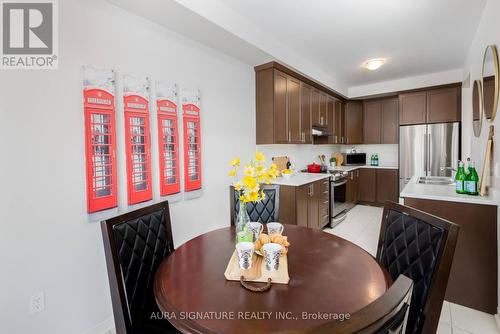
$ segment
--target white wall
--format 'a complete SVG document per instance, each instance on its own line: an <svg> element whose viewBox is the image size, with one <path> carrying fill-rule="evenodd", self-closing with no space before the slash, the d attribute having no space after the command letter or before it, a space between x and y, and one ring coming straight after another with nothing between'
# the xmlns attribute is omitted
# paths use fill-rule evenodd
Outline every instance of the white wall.
<svg viewBox="0 0 500 334"><path fill-rule="evenodd" d="M500 47L500 21L497 14L500 13L500 1L496 0L489 0L485 7L478 27L467 56L464 68L464 79L470 75L470 87L462 89L462 104L463 152L464 156L471 156L472 159L477 162L478 170L481 171L484 152L488 134L488 127L492 124L483 120L480 138L474 137L472 127L472 106L471 102L472 86L473 81L481 77L483 54L487 45L494 44ZM498 112L494 124L496 132L496 142L493 146L493 174L490 183L493 187L494 191L500 191L500 177L499 173L500 155L500 150L498 130L500 127L500 118ZM499 209L497 221L500 222L500 211ZM499 301L500 299L500 290L499 292Z"/></svg>
<svg viewBox="0 0 500 334"><path fill-rule="evenodd" d="M114 68L121 74L128 73L176 82L182 87L200 88L202 93L202 143L204 170L204 195L198 199L176 203L171 206L174 238L176 246L201 233L229 224L228 181L227 175L228 161L233 155L250 156L255 149L254 92L254 73L251 67L99 0L59 0L60 26L60 56L59 69L54 71L3 71L0 75L0 148L2 154L0 204L0 333L23 333L55 334L79 333L111 317L111 306L99 223L86 223L86 208L84 154L84 129L81 64L90 64ZM29 296L41 290L46 291L46 311L29 316ZM118 132L118 155L124 155L123 131ZM119 181L122 189L127 185L123 176ZM123 175L125 167L121 162L119 175ZM123 126L121 114L117 126Z"/></svg>

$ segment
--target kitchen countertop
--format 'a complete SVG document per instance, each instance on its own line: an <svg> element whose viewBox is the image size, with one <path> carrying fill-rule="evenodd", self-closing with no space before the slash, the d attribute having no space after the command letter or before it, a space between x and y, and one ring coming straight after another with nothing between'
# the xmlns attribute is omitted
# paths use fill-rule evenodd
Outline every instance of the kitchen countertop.
<svg viewBox="0 0 500 334"><path fill-rule="evenodd" d="M288 186L299 186L320 180L329 178L331 174L327 173L304 173L300 172L292 175L290 178L286 179L281 176L274 179L272 183L274 184Z"/></svg>
<svg viewBox="0 0 500 334"><path fill-rule="evenodd" d="M401 192L399 197L406 198L413 198L435 200L457 202L473 204L493 205L498 206L500 201L500 197L498 193L494 193L487 196L474 196L463 194L457 194L455 190L455 185L441 185L421 184L417 183L418 176L413 176Z"/></svg>
<svg viewBox="0 0 500 334"><path fill-rule="evenodd" d="M394 169L398 170L399 168L398 166L394 165L380 165L376 166L366 165L359 165L347 166L341 165L343 166L338 166L334 167L334 170L343 171L347 171L347 172L355 170L361 168L380 169Z"/></svg>

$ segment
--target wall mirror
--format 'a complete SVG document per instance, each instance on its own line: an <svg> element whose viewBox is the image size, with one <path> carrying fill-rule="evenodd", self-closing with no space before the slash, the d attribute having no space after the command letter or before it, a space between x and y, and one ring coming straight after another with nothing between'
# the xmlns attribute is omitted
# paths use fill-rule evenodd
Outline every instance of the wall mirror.
<svg viewBox="0 0 500 334"><path fill-rule="evenodd" d="M499 83L499 64L497 48L495 45L489 45L486 49L484 54L482 71L483 103L483 111L486 117L490 122L494 121L498 105Z"/></svg>
<svg viewBox="0 0 500 334"><path fill-rule="evenodd" d="M473 127L474 134L477 138L480 136L482 124L483 115L482 100L482 85L480 80L475 80L473 84L472 95L472 109Z"/></svg>

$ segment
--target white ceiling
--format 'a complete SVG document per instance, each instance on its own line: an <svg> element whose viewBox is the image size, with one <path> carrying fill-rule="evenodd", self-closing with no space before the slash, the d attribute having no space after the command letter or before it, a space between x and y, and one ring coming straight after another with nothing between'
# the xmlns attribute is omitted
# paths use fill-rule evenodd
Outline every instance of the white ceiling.
<svg viewBox="0 0 500 334"><path fill-rule="evenodd" d="M279 41L338 81L349 87L454 69L462 68L469 47L476 30L486 0L292 0L218 0L252 24L254 29ZM361 67L364 60L375 57L384 57L388 59L387 64L377 71L369 71Z"/></svg>

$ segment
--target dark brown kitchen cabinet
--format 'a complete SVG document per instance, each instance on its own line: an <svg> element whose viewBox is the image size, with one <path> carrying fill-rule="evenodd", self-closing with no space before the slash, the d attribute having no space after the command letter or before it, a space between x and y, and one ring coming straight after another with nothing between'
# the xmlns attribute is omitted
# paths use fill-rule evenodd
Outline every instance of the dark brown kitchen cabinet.
<svg viewBox="0 0 500 334"><path fill-rule="evenodd" d="M278 70L270 69L256 73L256 91L257 95L256 104L256 134L257 144L288 143L303 143L310 138L310 120L309 116L310 110L302 110L303 104L301 100L303 93L300 81Z"/></svg>
<svg viewBox="0 0 500 334"><path fill-rule="evenodd" d="M401 125L433 123L452 122L461 120L461 86L454 86L452 87L440 88L401 94L399 96L399 121Z"/></svg>
<svg viewBox="0 0 500 334"><path fill-rule="evenodd" d="M417 92L401 94L399 96L399 119L400 125L419 124L426 123L427 95L425 91L423 92Z"/></svg>
<svg viewBox="0 0 500 334"><path fill-rule="evenodd" d="M287 101L287 76L279 71L275 71L274 76L274 92L275 90L274 99L274 141L277 143L289 143L288 130Z"/></svg>
<svg viewBox="0 0 500 334"><path fill-rule="evenodd" d="M355 205L358 201L359 197L358 192L359 169L356 169L356 170L348 172L347 186L346 189L347 194L346 194L348 206L351 207Z"/></svg>
<svg viewBox="0 0 500 334"><path fill-rule="evenodd" d="M370 101L364 102L363 111L363 126L364 144L378 144L380 143L382 108L382 104L380 100Z"/></svg>
<svg viewBox="0 0 500 334"><path fill-rule="evenodd" d="M297 80L291 77L287 77L287 98L288 120L288 142L293 143L301 143L303 138L301 130L301 104L300 98L301 92L300 81Z"/></svg>
<svg viewBox="0 0 500 334"><path fill-rule="evenodd" d="M399 140L399 102L397 98L382 100L381 128L381 144L398 144Z"/></svg>
<svg viewBox="0 0 500 334"><path fill-rule="evenodd" d="M376 188L377 184L376 179L376 169L361 168L357 170L359 170L358 188L358 195L359 201L363 202L367 202L374 203L376 200Z"/></svg>
<svg viewBox="0 0 500 334"><path fill-rule="evenodd" d="M399 122L398 123L399 104L397 98L393 98L389 99L375 100L364 101L363 122L364 144L397 144L398 140Z"/></svg>
<svg viewBox="0 0 500 334"><path fill-rule="evenodd" d="M321 125L320 116L320 91L316 89L313 89L312 94L312 107L311 111L312 119L312 125Z"/></svg>
<svg viewBox="0 0 500 334"><path fill-rule="evenodd" d="M427 123L438 123L460 121L461 119L461 91L460 87L453 87L449 88L446 88L427 91Z"/></svg>
<svg viewBox="0 0 500 334"><path fill-rule="evenodd" d="M306 144L310 144L312 142L311 133L311 120L312 98L312 87L301 82L301 108L300 112L301 116L301 129L302 143Z"/></svg>
<svg viewBox="0 0 500 334"><path fill-rule="evenodd" d="M348 102L345 107L345 118L344 122L345 136L345 141L342 143L349 144L363 144L363 105L359 102Z"/></svg>
<svg viewBox="0 0 500 334"><path fill-rule="evenodd" d="M399 194L398 187L399 189L398 171L390 169L376 169L376 202L383 205L387 201L398 202Z"/></svg>
<svg viewBox="0 0 500 334"><path fill-rule="evenodd" d="M274 121L275 143L298 143L302 142L302 135L300 130L301 116L300 111L301 107L300 102L300 82L297 80L279 71L275 71L274 80L275 84Z"/></svg>
<svg viewBox="0 0 500 334"><path fill-rule="evenodd" d="M333 123L334 123L331 141L331 143L336 144L342 144L344 135L345 128L344 124L345 114L345 105L343 102L336 100L334 106L335 110L334 111Z"/></svg>
<svg viewBox="0 0 500 334"><path fill-rule="evenodd" d="M329 181L326 179L296 187L294 186L280 186L280 222L286 224L291 224L313 228L320 229L329 223Z"/></svg>
<svg viewBox="0 0 500 334"><path fill-rule="evenodd" d="M328 126L328 118L327 111L328 99L328 95L324 94L325 93L320 93L320 97L319 116L319 125L326 127Z"/></svg>
<svg viewBox="0 0 500 334"><path fill-rule="evenodd" d="M336 121L335 117L336 109L336 100L332 97L328 97L327 102L327 113L328 125L327 127L330 134L328 138L328 143L331 144L336 144L336 143L335 139L339 137L337 136L336 131Z"/></svg>
<svg viewBox="0 0 500 334"><path fill-rule="evenodd" d="M319 188L319 227L320 229L329 224L330 220L330 183L329 179L326 179L315 182L317 183Z"/></svg>

